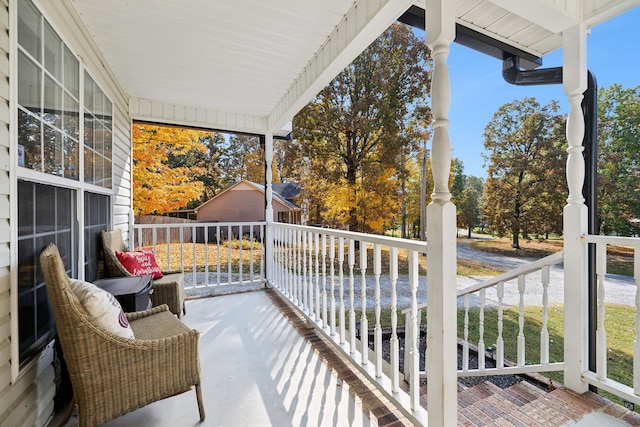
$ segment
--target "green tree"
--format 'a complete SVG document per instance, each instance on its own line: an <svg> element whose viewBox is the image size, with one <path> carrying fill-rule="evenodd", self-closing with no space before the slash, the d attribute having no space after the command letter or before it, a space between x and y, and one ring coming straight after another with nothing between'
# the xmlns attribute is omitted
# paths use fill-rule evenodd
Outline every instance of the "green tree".
<svg viewBox="0 0 640 427"><path fill-rule="evenodd" d="M450 188L452 198L452 202L457 205L461 199L463 195L464 190L467 184L467 177L464 173L464 166L462 161L456 158L452 159L453 178L453 182Z"/></svg>
<svg viewBox="0 0 640 427"><path fill-rule="evenodd" d="M542 223L545 219L544 211L549 208L559 216L566 197L558 193L563 186L558 184L558 177L562 175L557 169L564 164L565 154L564 125L565 121L562 115L558 114L558 103L554 101L542 107L533 97L502 105L484 130L485 159L488 163L488 177L485 184L483 206L485 218L491 228L501 235L510 233L513 239L512 246L519 249L519 235L543 228L547 225Z"/></svg>
<svg viewBox="0 0 640 427"><path fill-rule="evenodd" d="M196 145L190 150L179 152L170 151L167 156L167 164L171 169L180 168L185 168L193 171L193 179L202 183L202 190L200 198L191 200L185 207L191 210L218 193L226 187L222 181L222 170L219 161L225 140L222 134L215 132L211 133L207 132L202 132L199 137L199 143L202 145Z"/></svg>
<svg viewBox="0 0 640 427"><path fill-rule="evenodd" d="M398 196L406 176L405 163L421 139L427 137L425 127L429 121L428 105L430 58L427 46L406 25L394 24L376 40L294 117L294 137L299 148L292 153L305 168L299 170L303 191L307 194L317 186L337 192L330 197L314 198L308 196L309 210L321 216L318 222L335 224L357 231L382 231L381 225L399 213Z"/></svg>
<svg viewBox="0 0 640 427"><path fill-rule="evenodd" d="M222 176L221 181L225 184L224 188L244 179L252 182L261 183L265 183L265 173L264 152L258 136L232 134L228 139L220 156L220 165ZM278 171L276 160L278 156L274 156L274 160L272 166L272 182L280 182L280 175ZM274 141L274 149L277 149L277 143Z"/></svg>
<svg viewBox="0 0 640 427"><path fill-rule="evenodd" d="M466 176L465 185L456 204L458 215L458 225L468 229L468 238L470 238L473 228L478 224L480 213L480 209L482 202L482 196L484 183L482 178L471 176Z"/></svg>
<svg viewBox="0 0 640 427"><path fill-rule="evenodd" d="M604 234L615 233L621 235L632 236L640 234L640 159L638 155L640 151L640 86L633 88L624 88L617 83L599 91L598 98L599 149L598 164L599 177L598 184L598 211L600 222L600 232Z"/></svg>

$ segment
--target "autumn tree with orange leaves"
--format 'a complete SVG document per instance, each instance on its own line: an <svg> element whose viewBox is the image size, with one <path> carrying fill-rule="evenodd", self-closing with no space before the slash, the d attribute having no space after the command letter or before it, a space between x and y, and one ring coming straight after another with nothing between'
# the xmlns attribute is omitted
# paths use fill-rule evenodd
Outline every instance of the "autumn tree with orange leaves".
<svg viewBox="0 0 640 427"><path fill-rule="evenodd" d="M184 208L193 200L199 200L204 190L204 183L197 178L206 172L202 167L194 166L185 166L173 167L168 163L171 157L190 155L190 153L203 155L208 149L201 141L210 136L211 132L181 128L143 124L135 123L133 127L133 205L135 215L159 214Z"/></svg>

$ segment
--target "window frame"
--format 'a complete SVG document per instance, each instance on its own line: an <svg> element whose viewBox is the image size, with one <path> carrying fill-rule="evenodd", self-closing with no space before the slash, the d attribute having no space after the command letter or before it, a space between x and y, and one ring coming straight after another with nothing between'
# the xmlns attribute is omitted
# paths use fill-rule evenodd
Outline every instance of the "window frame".
<svg viewBox="0 0 640 427"><path fill-rule="evenodd" d="M110 84L104 85L99 77L103 77L100 72L93 72L52 20L38 0L10 0L9 29L10 50L9 61L10 88L9 97L10 121L10 163L9 167L10 185L10 198L17 201L18 189L18 179L73 190L75 194L77 246L75 258L72 262L79 279L84 279L86 270L84 255L86 250L85 233L85 197L89 193L107 197L107 203L109 210L107 214L107 226L112 229L114 216L113 203L115 192L114 181L114 134L116 105L114 101L115 97L108 89ZM75 178L69 178L23 167L18 165L18 112L19 108L18 89L18 67L20 47L18 41L18 3L29 1L38 13L41 29L48 26L61 42L60 60L62 64L69 53L77 60L78 112L77 147L77 173ZM107 177L108 187L85 182L84 167L84 152L85 146L84 129L85 107L84 103L85 73L92 79L94 86L101 91L110 108L109 130L111 135L109 156L111 162ZM10 333L12 337L19 337L19 329L18 274L17 270L18 262L18 230L17 219L19 215L17 203L11 203L9 216L12 220L10 243L15 250L10 250L10 279L11 287L10 310L12 314L10 322ZM50 346L51 340L20 364L20 339L12 339L10 344L11 360L11 385L38 363L43 350ZM45 44L46 30L41 32L37 45L42 49ZM62 111L66 108L65 101L66 90L62 82ZM41 58L41 67L45 69L44 58ZM46 78L46 72L44 77L40 76L41 81ZM42 98L39 105L44 105ZM45 125L39 125L42 130Z"/></svg>

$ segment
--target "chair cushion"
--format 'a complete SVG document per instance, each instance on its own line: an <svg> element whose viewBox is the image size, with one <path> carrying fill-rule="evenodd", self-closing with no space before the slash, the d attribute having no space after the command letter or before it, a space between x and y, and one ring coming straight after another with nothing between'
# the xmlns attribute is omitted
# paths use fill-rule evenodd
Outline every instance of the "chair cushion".
<svg viewBox="0 0 640 427"><path fill-rule="evenodd" d="M117 257L120 262L131 274L139 276L146 275L152 275L152 279L158 279L164 277L157 263L152 249L143 249L139 251L131 251L127 252L115 251Z"/></svg>
<svg viewBox="0 0 640 427"><path fill-rule="evenodd" d="M85 282L80 280L70 279L70 287L85 309L103 328L112 333L127 338L134 338L134 333L120 304L113 295L91 283Z"/></svg>

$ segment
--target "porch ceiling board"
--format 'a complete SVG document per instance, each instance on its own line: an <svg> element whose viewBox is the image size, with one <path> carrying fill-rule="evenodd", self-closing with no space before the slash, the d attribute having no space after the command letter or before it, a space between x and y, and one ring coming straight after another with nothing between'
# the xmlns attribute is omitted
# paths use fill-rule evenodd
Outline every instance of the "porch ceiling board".
<svg viewBox="0 0 640 427"><path fill-rule="evenodd" d="M284 0L260 2L250 0L218 1L186 0L178 2L171 0L138 0L134 2L122 0L72 0L126 92L131 98L162 103L164 113L156 119L166 119L167 106L187 106L200 112L208 111L209 120L198 125L213 125L211 112L216 112L216 116L245 117L239 121L255 122L268 117L339 23L356 2L351 0L295 1Z"/></svg>
<svg viewBox="0 0 640 427"><path fill-rule="evenodd" d="M74 6L130 100L130 113L133 118L256 133L276 130L285 123L379 34L412 4L425 8L425 0L272 0L268 1L242 0L227 1L221 0L64 0ZM539 57L561 47L563 30L579 24L594 26L639 4L640 0L455 0L457 23Z"/></svg>

